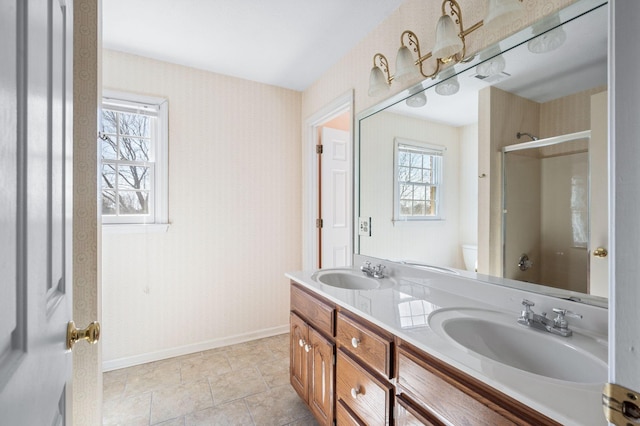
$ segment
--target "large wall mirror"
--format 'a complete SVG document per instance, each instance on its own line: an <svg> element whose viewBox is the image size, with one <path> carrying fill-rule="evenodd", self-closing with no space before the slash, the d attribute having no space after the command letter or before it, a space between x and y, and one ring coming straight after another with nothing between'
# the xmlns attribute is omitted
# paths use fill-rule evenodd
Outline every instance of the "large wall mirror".
<svg viewBox="0 0 640 426"><path fill-rule="evenodd" d="M456 65L358 116L356 249L361 255L441 268L452 268L498 284L512 285L606 307L608 264L606 256L608 219L607 212L607 3L601 0L582 0L481 52L470 61Z"/></svg>

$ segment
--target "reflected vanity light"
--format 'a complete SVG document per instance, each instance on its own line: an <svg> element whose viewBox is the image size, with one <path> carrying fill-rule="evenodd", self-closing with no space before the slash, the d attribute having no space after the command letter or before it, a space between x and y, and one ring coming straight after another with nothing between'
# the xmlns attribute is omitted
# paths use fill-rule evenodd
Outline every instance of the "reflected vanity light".
<svg viewBox="0 0 640 426"><path fill-rule="evenodd" d="M533 30L533 34L538 36L528 41L527 46L528 50L533 53L545 53L553 51L563 45L566 40L567 35L560 23L559 17L555 16L549 21L555 28L545 32L544 27L540 26L538 27L534 26Z"/></svg>
<svg viewBox="0 0 640 426"><path fill-rule="evenodd" d="M465 37L484 25L499 26L509 23L518 15L522 13L522 0L489 0L487 16L482 20L467 28L464 27L461 8L456 0L443 0L441 8L443 14L438 20L436 26L436 40L433 50L423 55L421 51L417 35L408 29L401 34L401 44L396 57L396 75L391 75L386 57L380 53L375 54L373 60L373 67L370 74L369 96L379 96L387 92L393 80L404 82L422 77L431 79L437 75L444 64L456 64L466 59L466 42ZM435 66L432 72L426 73L422 65L429 59L433 57L435 61ZM414 60L414 53L418 55Z"/></svg>
<svg viewBox="0 0 640 426"><path fill-rule="evenodd" d="M476 68L476 72L478 76L485 77L491 77L496 76L503 72L506 66L506 62L504 58L500 53L500 49L496 46L481 54L480 57L481 62Z"/></svg>
<svg viewBox="0 0 640 426"><path fill-rule="evenodd" d="M405 101L407 106L414 108L419 108L427 104L427 99L426 94L422 91L415 94L410 97Z"/></svg>
<svg viewBox="0 0 640 426"><path fill-rule="evenodd" d="M454 76L450 78L443 77L445 80L435 86L435 90L439 95L446 96L450 96L455 94L459 91L460 85L457 76Z"/></svg>

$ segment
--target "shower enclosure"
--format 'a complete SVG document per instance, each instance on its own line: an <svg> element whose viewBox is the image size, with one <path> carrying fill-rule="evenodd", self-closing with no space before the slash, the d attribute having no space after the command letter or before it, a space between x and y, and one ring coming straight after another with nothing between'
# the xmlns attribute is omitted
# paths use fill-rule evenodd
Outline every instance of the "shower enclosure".
<svg viewBox="0 0 640 426"><path fill-rule="evenodd" d="M590 169L589 146L591 131L585 131L512 145L503 147L503 277L585 293L589 293L589 199Z"/></svg>

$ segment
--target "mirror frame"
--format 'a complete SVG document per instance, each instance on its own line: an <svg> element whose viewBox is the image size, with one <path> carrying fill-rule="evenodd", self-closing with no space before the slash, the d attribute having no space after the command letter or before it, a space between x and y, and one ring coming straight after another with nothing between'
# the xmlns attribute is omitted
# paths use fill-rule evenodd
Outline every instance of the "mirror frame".
<svg viewBox="0 0 640 426"><path fill-rule="evenodd" d="M579 18L583 15L608 4L609 0L580 0L564 8L533 23L529 26L475 53L471 60L456 64L446 69L449 74L453 70L449 77L457 76L496 56L512 50L526 43L537 36L542 28L545 32ZM357 225L360 215L360 160L361 128L363 120L396 104L403 101L421 91L425 91L439 83L438 77L440 73L432 78L428 78L389 97L357 114L355 119L356 123L354 137L353 168L354 200L353 219L354 223L353 246L355 255L368 256L360 253L360 242ZM590 295L531 283L465 271L459 271L460 275L496 285L506 286L584 304L608 308L608 299L603 297ZM488 56L485 60L480 60L484 53ZM532 33L535 25L538 34ZM488 53L493 51L493 55L489 57Z"/></svg>

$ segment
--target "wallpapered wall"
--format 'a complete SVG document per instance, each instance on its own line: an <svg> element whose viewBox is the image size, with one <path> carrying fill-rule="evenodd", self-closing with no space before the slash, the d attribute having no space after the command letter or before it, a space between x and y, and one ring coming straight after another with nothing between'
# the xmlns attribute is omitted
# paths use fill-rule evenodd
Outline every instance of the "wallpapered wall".
<svg viewBox="0 0 640 426"><path fill-rule="evenodd" d="M100 0L76 0L73 2L74 16L73 82L74 88L73 131L74 137L73 172L73 319L79 327L84 327L93 321L100 320L100 298L98 246L100 242L100 231L97 225L97 201L96 197L97 177L97 147L96 143L97 127L96 115L99 89L100 49L99 33L100 23ZM102 403L101 342L96 345L79 344L74 347L73 356L73 424L78 425L97 425L102 423Z"/></svg>
<svg viewBox="0 0 640 426"><path fill-rule="evenodd" d="M294 91L105 49L103 53L103 88L168 98L169 123L169 230L165 233L116 234L103 231L103 354L106 368L113 368L177 355L287 331L289 303L288 284L284 271L301 269L300 178L300 93Z"/></svg>

